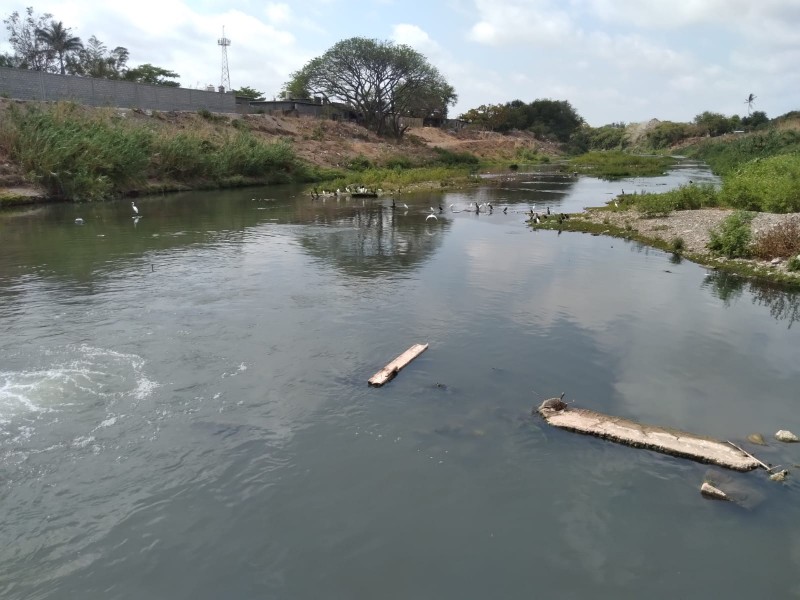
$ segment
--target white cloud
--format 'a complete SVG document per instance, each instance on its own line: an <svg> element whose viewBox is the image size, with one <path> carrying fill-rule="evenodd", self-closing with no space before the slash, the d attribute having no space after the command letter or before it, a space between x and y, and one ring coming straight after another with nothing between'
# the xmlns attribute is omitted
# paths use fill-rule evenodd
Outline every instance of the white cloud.
<svg viewBox="0 0 800 600"><path fill-rule="evenodd" d="M577 34L572 20L568 14L557 8L550 1L536 0L532 1L518 0L475 0L475 7L479 21L473 25L469 33L469 40L488 45L506 45L520 41L533 45L558 45L565 39Z"/></svg>

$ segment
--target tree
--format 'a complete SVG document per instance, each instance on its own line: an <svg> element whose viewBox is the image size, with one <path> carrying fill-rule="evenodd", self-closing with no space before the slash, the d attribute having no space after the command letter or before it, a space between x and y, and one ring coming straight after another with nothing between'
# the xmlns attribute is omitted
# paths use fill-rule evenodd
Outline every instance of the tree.
<svg viewBox="0 0 800 600"><path fill-rule="evenodd" d="M756 98L756 96L752 93L750 93L746 99L744 103L748 105L748 116L750 116L754 102Z"/></svg>
<svg viewBox="0 0 800 600"><path fill-rule="evenodd" d="M67 65L67 70L72 73L98 78L119 79L125 74L129 51L123 47L117 47L109 52L106 46L96 36L91 36L85 45Z"/></svg>
<svg viewBox="0 0 800 600"><path fill-rule="evenodd" d="M177 73L147 63L135 68L129 70L124 74L123 79L129 81L140 83L170 87L179 87L180 83L170 80L180 77Z"/></svg>
<svg viewBox="0 0 800 600"><path fill-rule="evenodd" d="M733 131L733 125L730 119L720 113L716 113L709 111L705 111L694 118L694 123L711 136L721 135Z"/></svg>
<svg viewBox="0 0 800 600"><path fill-rule="evenodd" d="M741 120L742 124L747 127L754 129L769 122L766 112L762 111L753 111L751 114Z"/></svg>
<svg viewBox="0 0 800 600"><path fill-rule="evenodd" d="M263 99L263 93L252 88L247 86L244 86L236 90L231 91L237 96L243 97L251 99Z"/></svg>
<svg viewBox="0 0 800 600"><path fill-rule="evenodd" d="M48 53L45 45L36 34L36 30L45 28L52 16L49 12L36 17L32 7L27 7L25 18L21 17L18 11L14 11L10 16L3 21L9 34L9 42L14 53L8 60L16 67L41 71L47 70L52 63L54 57Z"/></svg>
<svg viewBox="0 0 800 600"><path fill-rule="evenodd" d="M424 56L408 46L358 37L354 37L337 43L321 56L313 59L291 77L285 86L284 94L293 97L323 96L327 101L338 101L347 105L359 114L365 126L379 134L391 133L399 137L406 131L401 122L402 117L439 107L440 110L454 104L457 98L454 90L435 67L429 64Z"/></svg>
<svg viewBox="0 0 800 600"><path fill-rule="evenodd" d="M83 48L80 38L71 35L71 29L63 27L63 22L59 22L51 21L48 27L40 28L36 28L35 33L37 39L45 45L46 51L55 55L58 59L60 74L65 75L65 56L71 53L75 53Z"/></svg>

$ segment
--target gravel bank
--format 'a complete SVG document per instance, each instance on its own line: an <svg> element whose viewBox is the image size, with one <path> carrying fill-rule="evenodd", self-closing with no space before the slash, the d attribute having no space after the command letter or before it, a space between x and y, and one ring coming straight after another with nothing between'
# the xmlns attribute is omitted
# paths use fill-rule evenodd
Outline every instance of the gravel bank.
<svg viewBox="0 0 800 600"><path fill-rule="evenodd" d="M683 239L686 252L706 257L710 261L715 260L706 248L710 238L710 231L718 226L732 211L728 209L709 209L674 211L665 217L643 218L636 210L612 211L588 209L583 215L586 220L596 223L607 223L623 229L628 225L644 237L663 240L668 243L678 236ZM800 218L800 213L785 214L757 213L751 225L754 237L781 223L785 222L794 217ZM739 262L747 263L762 269L773 269L786 273L786 259L774 264L769 261L735 259ZM800 272L795 274L800 282Z"/></svg>

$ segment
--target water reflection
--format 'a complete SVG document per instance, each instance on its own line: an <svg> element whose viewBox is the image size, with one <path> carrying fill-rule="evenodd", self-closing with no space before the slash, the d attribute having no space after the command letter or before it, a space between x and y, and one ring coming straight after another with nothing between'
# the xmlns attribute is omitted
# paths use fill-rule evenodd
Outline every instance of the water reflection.
<svg viewBox="0 0 800 600"><path fill-rule="evenodd" d="M322 224L329 226L304 229L298 239L303 248L311 255L330 264L345 273L365 277L382 277L413 268L432 255L441 244L443 238L450 226L449 220L443 215L435 220L428 219L417 211L413 214L408 211L393 210L376 203L327 216Z"/></svg>
<svg viewBox="0 0 800 600"><path fill-rule="evenodd" d="M778 284L757 280L748 279L732 274L719 271L709 272L703 283L703 287L709 288L726 306L730 306L746 292L751 296L754 304L767 307L771 316L778 321L787 321L787 329L800 319L800 295L797 291Z"/></svg>

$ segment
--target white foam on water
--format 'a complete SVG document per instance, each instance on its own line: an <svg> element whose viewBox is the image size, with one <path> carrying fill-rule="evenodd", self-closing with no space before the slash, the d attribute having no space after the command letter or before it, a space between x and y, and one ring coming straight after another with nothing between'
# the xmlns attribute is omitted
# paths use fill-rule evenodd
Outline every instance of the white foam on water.
<svg viewBox="0 0 800 600"><path fill-rule="evenodd" d="M32 426L45 422L56 422L59 417L48 418L49 414L69 413L86 406L91 407L98 404L107 408L117 402L126 398L140 401L150 396L159 385L144 374L145 359L137 355L82 344L57 348L43 349L40 356L31 358L30 363L46 363L38 368L16 371L0 371L0 436L6 435L8 440L21 440L30 438L33 434ZM106 427L116 423L113 413L106 413L106 419L100 425Z"/></svg>

